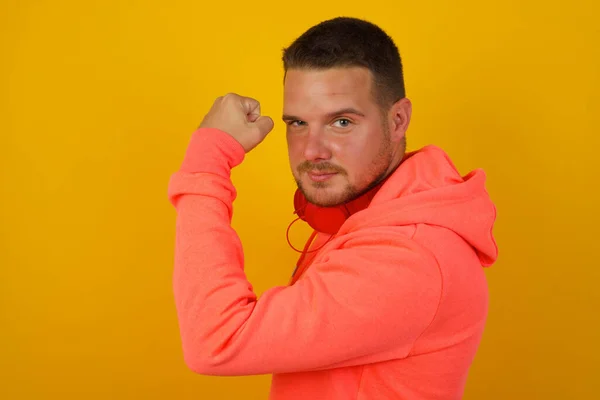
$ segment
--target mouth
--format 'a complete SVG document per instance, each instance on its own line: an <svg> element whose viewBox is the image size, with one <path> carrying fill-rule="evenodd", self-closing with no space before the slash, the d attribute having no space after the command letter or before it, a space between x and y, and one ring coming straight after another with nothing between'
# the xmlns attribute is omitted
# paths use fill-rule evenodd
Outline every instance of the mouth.
<svg viewBox="0 0 600 400"><path fill-rule="evenodd" d="M318 182L322 182L328 180L338 174L335 172L331 172L331 173L319 171L320 172L309 171L308 174L311 180Z"/></svg>

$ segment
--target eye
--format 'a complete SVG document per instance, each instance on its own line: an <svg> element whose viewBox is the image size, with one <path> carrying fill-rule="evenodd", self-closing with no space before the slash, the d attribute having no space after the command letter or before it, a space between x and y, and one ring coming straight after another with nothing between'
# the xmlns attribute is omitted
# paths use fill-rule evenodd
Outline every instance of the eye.
<svg viewBox="0 0 600 400"><path fill-rule="evenodd" d="M338 124L337 126L341 128L345 128L349 126L352 122L349 119L345 118L340 118L334 122L334 124Z"/></svg>
<svg viewBox="0 0 600 400"><path fill-rule="evenodd" d="M299 126L305 125L305 122L300 120L292 120L287 123L288 126L298 127Z"/></svg>

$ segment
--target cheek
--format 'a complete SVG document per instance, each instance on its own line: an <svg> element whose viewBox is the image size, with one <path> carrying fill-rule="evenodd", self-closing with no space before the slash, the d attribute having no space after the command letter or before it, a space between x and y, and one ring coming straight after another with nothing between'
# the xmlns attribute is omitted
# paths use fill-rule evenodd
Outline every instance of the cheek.
<svg viewBox="0 0 600 400"><path fill-rule="evenodd" d="M287 141L288 153L290 156L297 153L298 143L298 141L291 138L289 137L291 136L287 136Z"/></svg>
<svg viewBox="0 0 600 400"><path fill-rule="evenodd" d="M288 135L287 140L288 154L289 160L295 172L295 168L303 161L303 147L301 141L296 139L291 139Z"/></svg>
<svg viewBox="0 0 600 400"><path fill-rule="evenodd" d="M367 140L359 137L355 137L342 143L337 143L333 152L335 160L340 163L342 167L346 169L350 177L357 179L361 179L362 175L368 174L371 166L379 150L379 144L375 139Z"/></svg>

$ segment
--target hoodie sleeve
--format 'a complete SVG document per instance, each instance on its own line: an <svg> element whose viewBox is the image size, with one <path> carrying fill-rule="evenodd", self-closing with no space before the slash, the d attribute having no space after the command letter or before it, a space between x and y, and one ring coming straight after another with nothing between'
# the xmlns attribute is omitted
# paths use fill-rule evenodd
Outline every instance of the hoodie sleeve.
<svg viewBox="0 0 600 400"><path fill-rule="evenodd" d="M231 169L244 160L244 150L229 134L213 129L200 129L193 134L180 170L171 176L168 195L177 212L173 287L185 362L191 370L204 375L247 375L306 371L350 366L406 357L415 341L431 322L437 309L441 293L441 279L436 260L413 243L408 237L396 234L393 227L372 229L366 234L349 237L341 248L331 251L318 259L294 285L272 287L258 299L244 273L243 249L239 238L231 226L233 202L237 194L230 178Z"/></svg>

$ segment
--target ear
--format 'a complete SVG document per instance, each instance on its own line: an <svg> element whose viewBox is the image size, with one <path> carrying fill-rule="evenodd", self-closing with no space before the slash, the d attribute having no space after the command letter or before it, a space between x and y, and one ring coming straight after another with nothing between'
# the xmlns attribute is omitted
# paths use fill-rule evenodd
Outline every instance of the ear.
<svg viewBox="0 0 600 400"><path fill-rule="evenodd" d="M388 115L388 125L390 129L390 139L394 142L399 142L404 138L410 122L412 113L412 102L407 98L402 98L391 106Z"/></svg>

